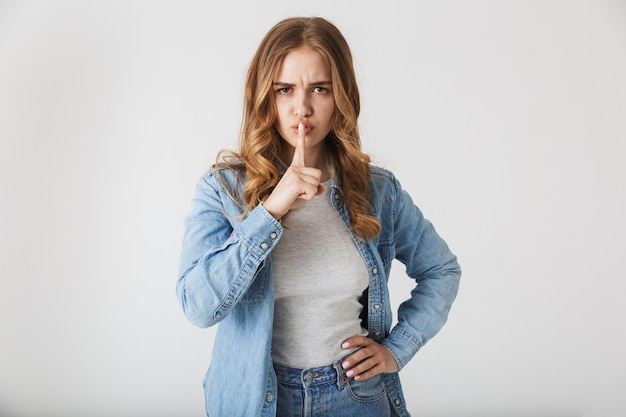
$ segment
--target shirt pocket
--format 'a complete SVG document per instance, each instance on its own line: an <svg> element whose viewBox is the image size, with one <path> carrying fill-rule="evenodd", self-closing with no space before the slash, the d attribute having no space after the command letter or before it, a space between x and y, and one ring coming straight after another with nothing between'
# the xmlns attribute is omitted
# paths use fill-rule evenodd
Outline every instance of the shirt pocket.
<svg viewBox="0 0 626 417"><path fill-rule="evenodd" d="M385 271L389 272L390 267L395 255L393 244L391 241L379 241L377 247L377 251L380 257L383 266Z"/></svg>

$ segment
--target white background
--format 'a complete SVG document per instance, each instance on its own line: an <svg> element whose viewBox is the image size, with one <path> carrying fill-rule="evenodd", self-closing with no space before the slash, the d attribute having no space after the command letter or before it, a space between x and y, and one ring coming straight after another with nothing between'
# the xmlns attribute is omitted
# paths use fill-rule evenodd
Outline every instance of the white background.
<svg viewBox="0 0 626 417"><path fill-rule="evenodd" d="M377 163L393 170L460 259L464 271L460 293L446 326L401 373L411 413L431 417L497 417L624 416L626 409L625 273L623 267L626 227L626 2L620 0L307 2L289 1L147 1L3 1L0 9L0 417L127 417L204 416L201 381L208 364L215 328L199 330L186 321L174 297L183 220L197 181L220 148L234 146L240 121L243 80L247 65L262 36L276 21L291 15L322 15L337 24L352 46L362 97L361 125L364 147ZM391 278L394 300L400 300L412 285L398 263Z"/></svg>

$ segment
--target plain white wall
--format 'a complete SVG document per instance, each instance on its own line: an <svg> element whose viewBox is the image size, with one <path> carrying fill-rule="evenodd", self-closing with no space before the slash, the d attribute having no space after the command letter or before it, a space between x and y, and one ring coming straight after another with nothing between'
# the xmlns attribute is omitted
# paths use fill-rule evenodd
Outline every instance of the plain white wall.
<svg viewBox="0 0 626 417"><path fill-rule="evenodd" d="M234 144L239 126L243 75L260 38L277 21L290 15L321 15L338 24L352 46L362 93L362 132L365 150L380 164L393 170L459 257L464 271L460 293L447 325L401 373L411 413L424 417L623 416L626 410L625 274L623 270L626 202L626 2L617 0L533 1L394 1L363 3L328 1L203 2L202 1L3 1L0 9L0 417L203 416L201 381L209 361L214 329L195 329L183 316L174 292L183 220L196 183L219 149ZM398 263L391 278L395 303L405 296L411 284Z"/></svg>

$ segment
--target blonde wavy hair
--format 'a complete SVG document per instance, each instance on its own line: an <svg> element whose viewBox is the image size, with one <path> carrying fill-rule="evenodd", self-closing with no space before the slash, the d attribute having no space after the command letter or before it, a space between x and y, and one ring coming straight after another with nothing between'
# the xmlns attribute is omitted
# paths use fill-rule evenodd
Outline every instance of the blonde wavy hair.
<svg viewBox="0 0 626 417"><path fill-rule="evenodd" d="M369 177L370 157L361 151L361 143L357 123L360 110L360 97L353 66L351 51L345 39L336 26L321 17L296 17L283 20L273 26L263 39L250 64L245 84L243 116L239 142L239 151L223 150L218 154L214 168L228 168L237 171L243 184L243 197L236 199L243 209L243 216L268 197L289 165L286 160L288 144L281 137L275 125L277 118L274 100L273 83L275 74L284 57L291 51L303 46L308 46L320 53L330 67L335 105L331 132L324 141L329 159L332 173L342 190L351 225L355 235L362 239L372 239L380 233L381 225L371 214L371 208L367 198L370 192Z"/></svg>

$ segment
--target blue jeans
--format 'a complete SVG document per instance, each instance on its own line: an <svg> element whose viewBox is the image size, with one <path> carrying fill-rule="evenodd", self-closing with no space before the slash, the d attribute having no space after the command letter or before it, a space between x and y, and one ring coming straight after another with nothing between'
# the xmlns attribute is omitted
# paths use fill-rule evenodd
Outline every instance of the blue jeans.
<svg viewBox="0 0 626 417"><path fill-rule="evenodd" d="M363 382L358 382L345 376L340 360L330 365L324 367L307 369L296 369L274 364L278 384L277 417L355 417L390 417L390 407L384 385L379 374Z"/></svg>

